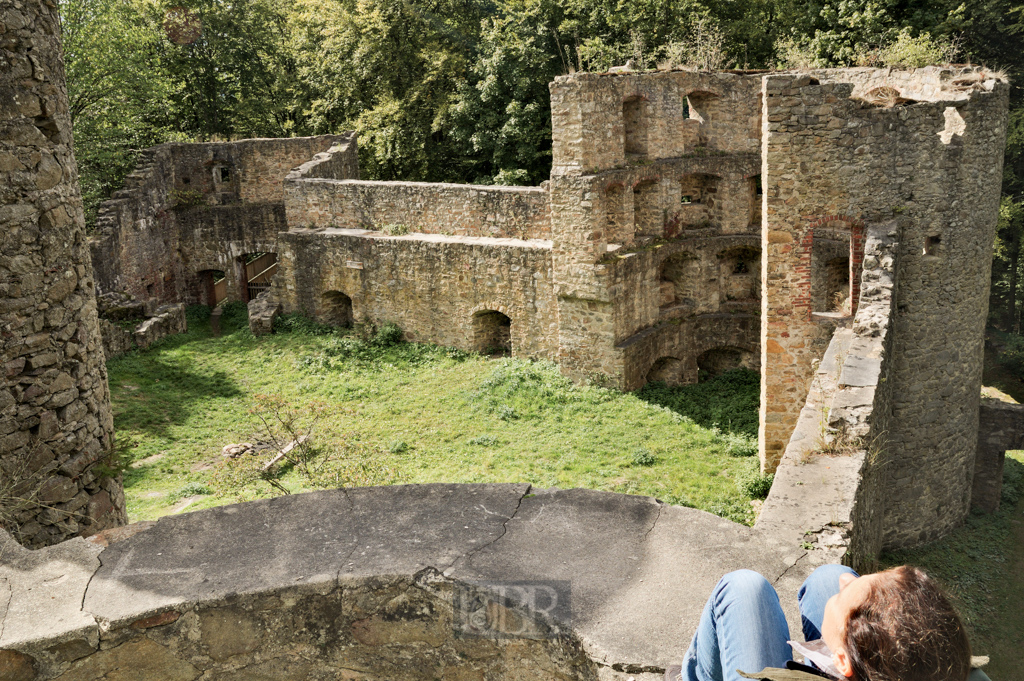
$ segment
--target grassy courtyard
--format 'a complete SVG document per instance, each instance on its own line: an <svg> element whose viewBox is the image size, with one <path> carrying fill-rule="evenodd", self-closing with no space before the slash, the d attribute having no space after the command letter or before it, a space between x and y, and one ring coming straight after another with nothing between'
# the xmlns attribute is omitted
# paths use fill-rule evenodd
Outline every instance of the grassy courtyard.
<svg viewBox="0 0 1024 681"><path fill-rule="evenodd" d="M245 327L244 308L234 307L225 315L223 336L213 337L202 307L190 311L189 333L169 339L153 348L111 360L108 365L117 432L122 443L131 442L124 459L129 516L136 520L319 486L440 482L529 482L541 487L581 487L654 496L668 502L697 507L744 523L752 520L751 498L766 491L756 472L757 375L741 369L692 387L670 389L658 384L632 395L599 387L572 385L550 363L484 357L429 345L394 342L386 334L364 339L329 331L300 319L287 320L281 333L257 339ZM318 415L311 434L308 469L286 463L261 471L273 450L226 460L221 451L228 444L268 442L263 421L294 420L295 432L303 432Z"/></svg>

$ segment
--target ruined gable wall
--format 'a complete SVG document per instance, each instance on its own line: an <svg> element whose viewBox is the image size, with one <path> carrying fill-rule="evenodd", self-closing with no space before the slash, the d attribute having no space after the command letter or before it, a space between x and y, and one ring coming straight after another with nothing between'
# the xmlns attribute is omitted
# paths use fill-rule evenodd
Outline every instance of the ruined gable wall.
<svg viewBox="0 0 1024 681"><path fill-rule="evenodd" d="M559 77L550 84L552 115L553 175L574 175L598 172L622 166L638 158L653 160L678 157L699 152L758 153L760 133L759 78L751 76L673 71L647 74L577 74ZM631 109L631 101L639 102L635 114ZM630 154L628 145L637 150Z"/></svg>
<svg viewBox="0 0 1024 681"><path fill-rule="evenodd" d="M160 304L178 302L207 302L197 272L208 268L225 271L230 299L240 298L239 267L236 258L242 254L273 249L277 232L286 229L283 210L284 180L290 170L333 145L347 142L350 137L332 135L306 138L244 140L237 142L192 144L165 144L145 151L137 169L126 178L125 187L100 207L95 233L90 242L101 291L125 291L138 298ZM340 159L355 155L355 149L338 154Z"/></svg>
<svg viewBox="0 0 1024 681"><path fill-rule="evenodd" d="M551 278L550 242L427 235L390 237L360 230L329 229L321 232L295 230L281 235L280 268L273 288L286 313L302 311L323 321L332 323L330 292L341 292L350 298L353 322L377 326L393 321L403 329L407 340L430 342L467 350L483 350L474 346L473 314L493 309L511 318L512 351L515 356L554 358L557 347L557 322Z"/></svg>
<svg viewBox="0 0 1024 681"><path fill-rule="evenodd" d="M43 0L0 2L0 277L0 503L13 516L2 521L26 547L39 547L125 522L123 491L119 480L103 477L94 467L112 448L113 426L101 338L97 319L93 273L85 240L85 227L72 142L56 3ZM46 506L8 504L12 497L31 498Z"/></svg>
<svg viewBox="0 0 1024 681"><path fill-rule="evenodd" d="M332 227L376 230L398 227L417 233L528 239L545 239L550 237L550 220L548 210L548 193L545 188L487 186L410 182L382 182L351 180L296 179L289 181L286 205L288 224L293 227Z"/></svg>
<svg viewBox="0 0 1024 681"><path fill-rule="evenodd" d="M650 74L581 74L559 78L550 85L553 115L552 226L553 258L559 303L560 362L567 373L578 378L604 374L617 386L631 389L642 385L652 364L665 354L679 357L696 377L696 356L688 329L700 324L682 323L680 310L672 316L673 329L663 329L662 292L659 269L665 256L712 235L756 235L761 225L755 180L760 171L760 79L754 76L665 72ZM695 283L692 290L700 300L688 314L720 308L718 275ZM704 273L719 269L718 253L698 247ZM743 331L737 331L737 344L745 342ZM750 321L734 320L737 328Z"/></svg>
<svg viewBox="0 0 1024 681"><path fill-rule="evenodd" d="M894 326L892 426L881 439L892 458L883 471L891 500L885 512L886 546L925 542L961 522L967 510L976 436L983 326L987 310L988 272L998 199L1001 147L1005 126L1005 84L993 84L995 92L975 92L968 103L958 99L879 110L848 98L853 85L834 82L812 83L807 76L766 76L765 208L762 414L763 466L773 470L810 382L811 363L831 331L811 317L809 258L815 229L844 220L855 227L899 216L901 236L897 319ZM941 136L951 104L975 122L974 133L945 145ZM922 255L928 236L940 236L943 246L953 243L945 258Z"/></svg>

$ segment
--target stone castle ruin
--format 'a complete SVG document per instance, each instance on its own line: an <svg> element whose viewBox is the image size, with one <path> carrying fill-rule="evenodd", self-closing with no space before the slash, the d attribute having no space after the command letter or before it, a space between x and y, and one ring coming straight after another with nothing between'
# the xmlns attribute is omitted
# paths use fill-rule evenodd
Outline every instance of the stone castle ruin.
<svg viewBox="0 0 1024 681"><path fill-rule="evenodd" d="M741 365L762 373L760 446L763 471L776 472L819 379L820 368L834 366L834 388L814 406L817 420L887 454L883 477L892 498L873 504L872 534L889 547L919 543L961 523L969 509L978 438L983 337L1006 117L1006 84L975 68L929 68L910 71L858 68L794 73L694 72L575 74L552 82L553 167L550 180L538 188L360 181L355 135L157 146L101 212L92 254L101 290L122 290L156 303L252 300L253 330L267 332L276 313L301 311L335 325L399 323L408 339L556 361L568 375L631 390L655 380L679 385Z"/></svg>
<svg viewBox="0 0 1024 681"><path fill-rule="evenodd" d="M39 479L42 505L13 517L21 546L0 532L0 680L318 678L486 681L541 678L657 681L667 664L677 663L709 590L724 571L750 566L790 594L814 565L842 560L868 569L880 550L931 541L961 523L971 508L997 508L1004 450L1024 446L1024 408L980 400L983 338L1007 114L1007 83L978 68L846 69L783 73L673 71L568 75L551 83L553 158L551 180L536 188L361 181L354 135L155 146L102 211L87 244L72 150L54 3L50 0L0 0L0 218L1 484L17 473ZM399 323L408 339L556 361L567 375L632 390L652 380L685 384L739 365L761 370L760 458L776 480L753 529L648 498L581 490L532 490L529 485L417 485L337 490L222 507L114 529L125 521L123 492L101 465L114 446L96 296L107 314L135 314L162 334L182 328L182 303L250 302L250 328L267 333L276 314L300 311L336 325ZM502 584L571 585L571 620L548 617L504 597ZM466 637L458 622L465 616L503 636ZM152 342L155 332L135 330L107 349Z"/></svg>

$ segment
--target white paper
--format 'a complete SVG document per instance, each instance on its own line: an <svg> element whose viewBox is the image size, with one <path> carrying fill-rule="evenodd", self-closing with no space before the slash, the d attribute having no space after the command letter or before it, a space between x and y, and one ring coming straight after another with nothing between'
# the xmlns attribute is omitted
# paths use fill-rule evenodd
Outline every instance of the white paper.
<svg viewBox="0 0 1024 681"><path fill-rule="evenodd" d="M811 662L820 670L835 677L841 678L842 676L832 663L832 658L833 654L823 640L819 639L818 640L801 643L793 641L788 641L789 645L797 652L801 654L806 660Z"/></svg>

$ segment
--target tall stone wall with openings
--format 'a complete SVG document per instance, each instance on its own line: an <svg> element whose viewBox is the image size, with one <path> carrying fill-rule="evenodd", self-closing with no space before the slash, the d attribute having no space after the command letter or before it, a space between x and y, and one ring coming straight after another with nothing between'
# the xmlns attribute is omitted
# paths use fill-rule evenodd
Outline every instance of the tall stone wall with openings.
<svg viewBox="0 0 1024 681"><path fill-rule="evenodd" d="M396 237L375 232L329 228L321 231L295 230L281 235L280 269L275 279L274 293L286 312L304 311L325 322L341 325L364 324L379 326L390 321L400 325L408 340L437 343L470 351L486 352L500 350L520 356L553 359L557 352L557 320L551 275L550 241L412 234Z"/></svg>
<svg viewBox="0 0 1024 681"><path fill-rule="evenodd" d="M762 438L763 467L773 471L795 424L811 381L814 359L820 359L838 321L835 314L814 310L814 241L819 235L841 229L850 232L850 285L854 314L862 285L863 234L866 226L895 219L898 223L895 316L891 324L888 404L875 404L875 414L888 420L886 432L871 431L878 469L870 484L884 485L883 545L910 545L934 539L962 521L968 511L977 437L983 336L1007 110L1007 84L976 71L921 69L921 80L945 83L919 87L915 95L933 97L934 101L894 101L891 91L883 102L863 86L845 81L845 71L814 75L765 76L764 207ZM864 99L852 96L860 86Z"/></svg>
<svg viewBox="0 0 1024 681"><path fill-rule="evenodd" d="M581 74L562 77L552 82L553 166L550 186L554 273L559 310L559 360L566 372L577 378L603 376L614 385L632 390L653 379L676 383L696 381L702 362L711 370L758 365L757 303L760 293L759 195L761 91L758 75L680 72L648 74Z"/></svg>
<svg viewBox="0 0 1024 681"><path fill-rule="evenodd" d="M88 250L72 138L61 50L57 2L50 0L0 1L0 280L0 521L26 546L39 547L125 522L123 491L119 479L103 476L96 466L111 452L113 427L102 345L97 317L93 273Z"/></svg>
<svg viewBox="0 0 1024 681"><path fill-rule="evenodd" d="M285 139L260 139L198 144L164 144L144 151L138 167L126 178L125 187L100 207L95 232L89 241L100 292L125 292L154 306L179 302L211 304L211 277L224 275L227 300L247 299L242 258L248 254L276 252L277 233L287 229L284 207L284 181L290 170L333 148L330 164L322 159L321 173L358 177L354 134Z"/></svg>

